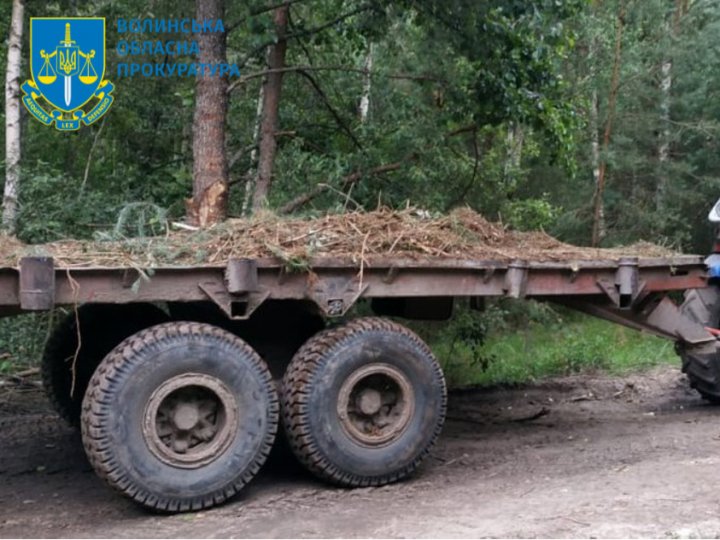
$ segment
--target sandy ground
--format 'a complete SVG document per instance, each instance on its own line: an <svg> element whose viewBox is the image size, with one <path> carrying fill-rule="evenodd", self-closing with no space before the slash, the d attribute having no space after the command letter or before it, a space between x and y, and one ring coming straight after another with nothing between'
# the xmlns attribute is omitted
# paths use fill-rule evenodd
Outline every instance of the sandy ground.
<svg viewBox="0 0 720 540"><path fill-rule="evenodd" d="M39 390L6 385L0 392L0 536L5 537L348 537L658 537L675 538L718 537L720 533L720 499L715 482L720 476L720 409L708 406L691 391L677 369L664 368L625 379L587 376L557 379L520 388L454 392L451 397L448 421L438 445L417 476L407 482L381 488L346 490L329 487L305 474L287 456L275 455L254 482L234 500L219 508L194 514L167 516L150 514L114 493L95 477L84 456L78 434L66 427L52 413Z"/></svg>

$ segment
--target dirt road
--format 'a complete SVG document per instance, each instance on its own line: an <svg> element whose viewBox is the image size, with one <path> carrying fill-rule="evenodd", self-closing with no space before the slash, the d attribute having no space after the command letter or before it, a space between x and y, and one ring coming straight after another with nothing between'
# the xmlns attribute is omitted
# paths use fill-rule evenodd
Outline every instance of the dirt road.
<svg viewBox="0 0 720 540"><path fill-rule="evenodd" d="M78 434L64 426L50 411L40 392L13 388L0 390L0 536L5 537L283 537L290 536L477 537L632 537L647 536L677 538L714 537L720 536L720 499L716 483L720 477L720 410L706 405L689 389L678 369L666 368L622 379L602 377L572 377L513 389L455 392L451 397L448 423L429 461L412 480L385 488L345 490L329 487L306 475L286 457L276 455L256 480L237 498L220 508L194 514L167 516L149 514L110 491L96 478L85 460Z"/></svg>

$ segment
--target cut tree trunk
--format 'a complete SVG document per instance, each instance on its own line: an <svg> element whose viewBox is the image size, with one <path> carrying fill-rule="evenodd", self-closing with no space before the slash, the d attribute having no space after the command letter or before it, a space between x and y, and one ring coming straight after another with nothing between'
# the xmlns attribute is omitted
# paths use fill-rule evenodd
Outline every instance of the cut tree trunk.
<svg viewBox="0 0 720 540"><path fill-rule="evenodd" d="M225 219L227 214L228 184L228 169L225 148L225 128L228 106L227 88L228 84L227 76L219 77L216 72L211 76L209 69L198 73L196 84L195 108L193 122L193 197L186 201L187 221L193 225L204 227L210 226ZM199 64L219 64L226 63L226 34L222 32L201 32L195 36L200 50L198 60ZM224 14L224 0L196 0L196 17L198 21L222 19Z"/></svg>
<svg viewBox="0 0 720 540"><path fill-rule="evenodd" d="M8 41L8 52L5 91L6 161L6 169L2 208L2 224L4 229L11 234L15 234L17 220L21 149L20 98L20 78L24 5L23 0L13 0L10 31Z"/></svg>
<svg viewBox="0 0 720 540"><path fill-rule="evenodd" d="M278 128L279 110L283 75L282 71L269 73L265 79L263 93L263 109L260 129L260 133L258 166L253 199L253 211L266 206L273 176L273 167L277 149L276 132ZM285 60L287 48L286 34L288 21L289 5L285 4L275 9L274 14L274 21L277 40L270 48L268 56L269 70L282 69L285 65Z"/></svg>

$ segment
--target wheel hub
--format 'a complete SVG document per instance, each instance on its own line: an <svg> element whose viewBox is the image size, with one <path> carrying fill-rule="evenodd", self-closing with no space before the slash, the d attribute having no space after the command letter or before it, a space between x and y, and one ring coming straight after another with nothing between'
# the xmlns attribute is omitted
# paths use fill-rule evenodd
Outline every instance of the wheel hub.
<svg viewBox="0 0 720 540"><path fill-rule="evenodd" d="M166 381L154 391L146 405L143 424L143 435L150 451L158 458L169 465L185 468L196 468L206 465L219 457L230 445L238 424L239 415L236 402L230 391L220 380L204 374L190 373L174 377Z"/></svg>
<svg viewBox="0 0 720 540"><path fill-rule="evenodd" d="M384 446L396 440L407 428L415 408L415 396L409 380L402 372L393 366L383 363L377 363L364 366L352 373L341 386L338 398L337 412L342 425L348 435L357 442L366 446Z"/></svg>
<svg viewBox="0 0 720 540"><path fill-rule="evenodd" d="M356 402L357 407L364 415L373 415L377 414L382 406L382 396L380 392L372 388L365 388L360 392Z"/></svg>
<svg viewBox="0 0 720 540"><path fill-rule="evenodd" d="M200 418L200 413L198 403L182 403L176 407L172 417L173 425L179 430L184 430L189 431L196 427Z"/></svg>

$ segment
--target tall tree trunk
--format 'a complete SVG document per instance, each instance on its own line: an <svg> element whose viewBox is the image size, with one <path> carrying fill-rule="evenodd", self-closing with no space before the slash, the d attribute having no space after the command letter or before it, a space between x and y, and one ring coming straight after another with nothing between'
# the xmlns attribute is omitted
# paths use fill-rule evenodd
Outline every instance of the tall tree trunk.
<svg viewBox="0 0 720 540"><path fill-rule="evenodd" d="M670 106L672 82L672 59L665 59L661 65L660 96L660 119L661 123L660 138L658 149L658 176L655 195L655 207L658 212L664 210L667 188L669 181L667 168L670 152Z"/></svg>
<svg viewBox="0 0 720 540"><path fill-rule="evenodd" d="M254 129L253 130L253 147L250 154L250 165L246 175L245 190L242 207L242 215L247 216L251 210L251 205L256 179L256 168L258 152L258 147L262 117L265 85L264 83L260 85L257 103Z"/></svg>
<svg viewBox="0 0 720 540"><path fill-rule="evenodd" d="M195 108L193 122L193 197L186 201L187 218L190 223L202 227L206 227L222 221L227 215L228 181L228 169L225 148L225 128L228 106L227 88L228 84L227 76L219 77L216 73L211 75L209 69L198 73L196 81ZM201 32L195 36L200 50L198 62L202 64L221 64L226 62L226 35L222 32ZM196 0L196 20L201 21L208 19L222 19L224 15L224 0Z"/></svg>
<svg viewBox="0 0 720 540"><path fill-rule="evenodd" d="M663 61L661 65L660 94L660 117L661 127L658 148L658 166L659 172L655 195L655 206L657 211L661 212L665 210L669 181L668 167L670 155L670 143L671 139L670 120L673 63L672 58L668 56ZM667 25L667 33L673 42L678 37L680 20L687 11L688 7L688 0L676 0L675 8L672 18L672 23Z"/></svg>
<svg viewBox="0 0 720 540"><path fill-rule="evenodd" d="M611 136L619 86L622 51L622 42L625 19L625 5L624 0L620 0L617 17L612 75L609 92L607 115L602 142L602 153L598 169L597 183L594 198L594 206L592 236L592 245L597 246L602 239L601 218L604 213L603 200L607 166L607 153Z"/></svg>
<svg viewBox="0 0 720 540"><path fill-rule="evenodd" d="M253 199L253 209L258 209L267 205L267 199L271 186L273 174L273 167L277 149L276 131L278 127L279 109L283 75L282 71L268 74L264 82L263 97L263 110L260 129L258 168ZM287 47L286 33L288 21L289 5L286 4L274 10L274 21L277 41L271 46L268 57L269 69L280 69L284 67Z"/></svg>
<svg viewBox="0 0 720 540"><path fill-rule="evenodd" d="M522 160L522 155L524 140L524 131L522 125L517 122L511 122L508 126L506 138L506 155L504 167L504 175L506 179L510 179L518 173Z"/></svg>
<svg viewBox="0 0 720 540"><path fill-rule="evenodd" d="M362 92L358 110L361 123L365 123L367 120L369 115L372 84L373 51L374 45L370 42L365 61L363 79Z"/></svg>
<svg viewBox="0 0 720 540"><path fill-rule="evenodd" d="M16 230L20 168L21 148L20 99L20 78L24 5L23 0L13 0L11 25L8 42L8 54L6 75L5 92L6 162L6 169L2 208L2 225L9 233L14 234Z"/></svg>
<svg viewBox="0 0 720 540"><path fill-rule="evenodd" d="M591 143L591 153L593 180L594 189L597 192L599 184L600 172L600 155L599 122L599 102L597 89L593 89L591 99L589 118L589 122ZM604 206L601 199L600 203L598 219L598 236L601 240L606 234L604 210Z"/></svg>

